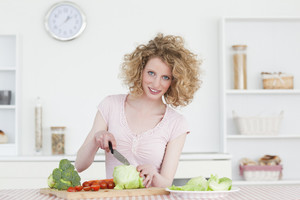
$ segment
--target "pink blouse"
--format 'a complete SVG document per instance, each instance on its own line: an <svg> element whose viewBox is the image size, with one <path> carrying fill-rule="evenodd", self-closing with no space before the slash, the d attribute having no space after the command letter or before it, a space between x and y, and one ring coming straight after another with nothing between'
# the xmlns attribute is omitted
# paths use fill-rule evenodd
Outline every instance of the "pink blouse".
<svg viewBox="0 0 300 200"><path fill-rule="evenodd" d="M128 159L131 165L137 166L143 164L149 164L155 166L159 173L167 144L174 139L182 134L189 133L188 124L184 117L173 109L167 106L164 116L160 122L153 128L147 131L137 135L132 132L127 122L124 110L127 94L121 94L117 95L106 96L98 106L98 108L108 127L108 131L114 135L117 143L117 150ZM107 178L112 178L114 167L123 164L116 160L110 152L105 152L106 160L106 174Z"/></svg>

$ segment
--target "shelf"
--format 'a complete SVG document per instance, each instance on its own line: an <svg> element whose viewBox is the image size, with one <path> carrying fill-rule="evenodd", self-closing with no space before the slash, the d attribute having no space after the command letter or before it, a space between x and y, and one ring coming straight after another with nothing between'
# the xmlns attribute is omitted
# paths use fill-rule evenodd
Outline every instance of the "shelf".
<svg viewBox="0 0 300 200"><path fill-rule="evenodd" d="M0 67L0 72L3 71L16 71L16 69L11 67Z"/></svg>
<svg viewBox="0 0 300 200"><path fill-rule="evenodd" d="M19 79L19 40L18 35L13 33L11 34L2 33L0 36L0 50L1 54L0 59L0 82L1 90L10 90L12 93L11 104L7 105L0 105L0 122L1 126L0 128L6 132L9 139L9 143L5 144L0 144L0 156L11 156L18 155L19 141L19 132L20 128L19 123L18 103L19 101L19 88L20 84Z"/></svg>
<svg viewBox="0 0 300 200"><path fill-rule="evenodd" d="M233 181L233 185L298 185L300 184L300 180L287 180L271 181L246 181L240 180L242 181Z"/></svg>
<svg viewBox="0 0 300 200"><path fill-rule="evenodd" d="M5 144L0 144L0 147L10 147L16 145L13 143L3 143Z"/></svg>
<svg viewBox="0 0 300 200"><path fill-rule="evenodd" d="M300 139L300 135L276 135L272 136L262 135L252 135L254 136L248 135L250 136L246 135L229 135L228 134L227 139L291 139L289 138L294 139L298 139L296 138Z"/></svg>
<svg viewBox="0 0 300 200"><path fill-rule="evenodd" d="M17 107L14 105L0 105L0 109L14 109Z"/></svg>
<svg viewBox="0 0 300 200"><path fill-rule="evenodd" d="M276 90L278 89L270 90L259 89L257 90L235 90L231 89L233 90L226 90L226 94L231 95L241 95L245 94L254 95L260 95L271 94L278 95L287 94L296 95L300 94L300 90L289 89L283 90Z"/></svg>
<svg viewBox="0 0 300 200"><path fill-rule="evenodd" d="M222 145L223 151L232 154L232 166L238 166L242 157L249 157L249 159L255 159L267 153L280 156L285 163L284 180L280 181L249 182L241 180L239 170L233 170L232 174L233 184L239 185L300 184L300 177L298 171L300 161L298 157L291 157L292 152L299 147L300 139L300 134L298 125L300 121L300 108L299 104L300 92L300 84L296 81L300 72L300 68L296 67L300 64L299 56L300 44L299 36L300 32L300 17L224 17L221 22L220 27L220 58L221 62L220 103L221 110L220 115L221 122L220 126L221 134L223 141ZM264 113L268 115L274 112L284 111L284 117L279 135L240 135L231 114L233 110L248 116L259 116ZM234 56L235 52L231 46L238 45L247 45L246 54L247 90L242 90L234 89L235 74L234 67ZM294 89L263 89L263 81L261 76L261 72L281 72L294 75Z"/></svg>

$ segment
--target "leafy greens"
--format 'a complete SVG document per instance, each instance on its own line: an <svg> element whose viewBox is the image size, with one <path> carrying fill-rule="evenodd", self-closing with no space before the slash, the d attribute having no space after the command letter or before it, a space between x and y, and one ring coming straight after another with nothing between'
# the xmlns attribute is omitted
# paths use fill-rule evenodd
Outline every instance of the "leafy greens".
<svg viewBox="0 0 300 200"><path fill-rule="evenodd" d="M114 189L119 189L119 190L123 189L127 189L144 188L143 183L143 178L139 176L139 173L134 166L130 165L119 165L121 166L117 166L114 168L113 177L116 187L115 185Z"/></svg>
<svg viewBox="0 0 300 200"><path fill-rule="evenodd" d="M177 186L174 185L168 188L171 190L175 190L190 191L224 191L231 190L232 185L232 181L230 178L224 177L219 179L217 175L211 175L211 176L208 181L207 179L202 176L196 177L189 180L186 185L182 186Z"/></svg>

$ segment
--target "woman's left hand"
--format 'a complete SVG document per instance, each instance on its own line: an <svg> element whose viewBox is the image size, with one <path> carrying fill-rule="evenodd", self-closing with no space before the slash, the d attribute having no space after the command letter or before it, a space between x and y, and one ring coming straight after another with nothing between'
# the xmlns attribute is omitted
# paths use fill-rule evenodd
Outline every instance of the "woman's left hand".
<svg viewBox="0 0 300 200"><path fill-rule="evenodd" d="M138 166L137 167L137 171L140 172L140 177L145 177L143 181L143 184L146 188L150 186L152 182L153 178L156 174L158 174L157 170L154 166L150 165L140 165Z"/></svg>

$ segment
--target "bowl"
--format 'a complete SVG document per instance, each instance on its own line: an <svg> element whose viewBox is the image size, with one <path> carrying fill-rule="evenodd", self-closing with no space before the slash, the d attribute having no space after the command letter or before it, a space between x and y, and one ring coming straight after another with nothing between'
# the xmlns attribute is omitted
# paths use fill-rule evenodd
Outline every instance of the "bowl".
<svg viewBox="0 0 300 200"><path fill-rule="evenodd" d="M0 90L0 105L10 105L11 103L11 99L12 91L8 90Z"/></svg>

